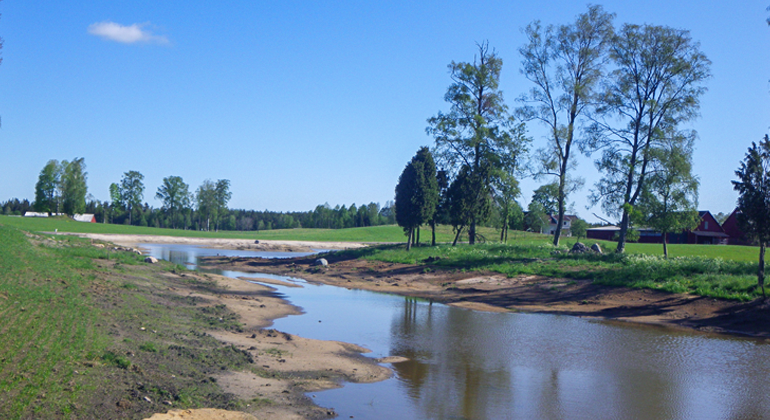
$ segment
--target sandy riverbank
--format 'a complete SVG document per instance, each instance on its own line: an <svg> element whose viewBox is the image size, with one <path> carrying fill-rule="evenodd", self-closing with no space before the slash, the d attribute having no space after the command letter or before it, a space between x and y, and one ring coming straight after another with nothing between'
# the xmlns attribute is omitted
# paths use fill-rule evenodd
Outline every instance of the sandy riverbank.
<svg viewBox="0 0 770 420"><path fill-rule="evenodd" d="M277 252L312 252L316 250L337 250L361 248L368 245L362 243L342 242L291 241L263 240L258 241L245 239L208 238L188 237L143 235L111 234L79 233L58 233L88 238L97 241L109 242L126 247L139 247L145 243L195 245L209 248Z"/></svg>
<svg viewBox="0 0 770 420"><path fill-rule="evenodd" d="M269 404L253 409L247 407L246 411L261 420L327 418L336 414L325 408L316 406L304 393L339 387L342 382L362 383L379 381L389 378L392 372L378 362L387 362L362 356L369 351L356 345L341 342L314 340L270 329L273 320L284 316L301 314L301 310L275 295L270 287L232 278L207 274L205 278L216 283L216 287L204 290L175 286L173 292L187 299L193 299L206 306L224 305L239 316L243 329L239 332L220 330L206 331L212 336L222 342L248 352L254 358L256 370L235 372L226 371L214 376L218 385L226 392L234 394L244 401L270 400ZM242 419L252 418L239 412L206 409L202 410L175 410L154 415L152 420L169 419L213 420ZM193 273L187 273L187 278L198 276ZM168 277L177 277L172 272Z"/></svg>
<svg viewBox="0 0 770 420"><path fill-rule="evenodd" d="M302 313L301 309L278 297L269 286L212 274L161 272L157 281L167 285L168 291L187 301L195 301L199 307L214 307L223 306L237 315L241 326L238 331L218 329L205 332L223 343L249 353L254 360L253 368L242 371L223 371L213 376L220 388L246 402L255 402L241 411L230 411L214 409L171 409L165 413L157 413L150 418L154 420L178 419L195 420L260 420L329 418L337 415L330 409L317 406L305 393L340 387L344 382L363 383L385 380L392 375L392 371L380 363L391 363L398 360L368 358L363 355L370 350L349 343L309 339L275 330L270 327L275 319ZM258 241L231 239L219 239L140 235L76 234L98 243L105 242L131 248L139 248L145 243L178 244L227 249L245 249L259 251L308 252L319 249L344 249L366 246L362 244L285 241Z"/></svg>
<svg viewBox="0 0 770 420"><path fill-rule="evenodd" d="M324 256L330 263L325 269L314 265L314 257L277 260L216 257L206 258L202 264L246 272L261 272L299 277L311 281L344 287L378 291L428 299L465 308L490 311L514 311L561 314L664 326L670 328L696 330L701 332L752 336L770 339L770 305L759 300L743 303L689 295L680 295L651 290L608 287L596 285L589 280L574 280L525 275L511 278L495 273L445 271L438 267L397 264Z"/></svg>

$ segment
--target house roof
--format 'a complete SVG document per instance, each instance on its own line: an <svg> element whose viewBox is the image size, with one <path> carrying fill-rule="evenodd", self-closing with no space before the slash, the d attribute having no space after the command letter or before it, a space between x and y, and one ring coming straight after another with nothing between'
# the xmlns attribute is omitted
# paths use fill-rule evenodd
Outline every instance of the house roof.
<svg viewBox="0 0 770 420"><path fill-rule="evenodd" d="M586 230L599 231L615 231L620 230L620 228L616 226L610 225L608 226L593 227Z"/></svg>
<svg viewBox="0 0 770 420"><path fill-rule="evenodd" d="M553 215L551 214L549 215L550 219L550 223L553 224L557 224L558 219L558 215ZM564 220L569 221L579 218L575 215L569 215L565 214L564 216Z"/></svg>
<svg viewBox="0 0 770 420"><path fill-rule="evenodd" d="M84 222L90 222L94 219L94 214L76 214L72 217L75 221Z"/></svg>

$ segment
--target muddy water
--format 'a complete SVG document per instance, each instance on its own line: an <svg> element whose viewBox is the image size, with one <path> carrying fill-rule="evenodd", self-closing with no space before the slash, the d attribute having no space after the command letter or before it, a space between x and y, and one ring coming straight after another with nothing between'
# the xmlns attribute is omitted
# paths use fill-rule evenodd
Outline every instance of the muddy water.
<svg viewBox="0 0 770 420"><path fill-rule="evenodd" d="M351 342L372 349L372 357L403 356L411 360L391 365L395 378L374 384L345 384L343 388L312 394L319 405L334 408L341 418L374 419L749 419L770 418L770 346L762 341L682 332L554 315L482 313L396 296L334 287L305 284L303 288L277 288L288 300L304 309L306 314L276 320L275 328L306 337ZM226 272L225 275L258 277L253 274Z"/></svg>

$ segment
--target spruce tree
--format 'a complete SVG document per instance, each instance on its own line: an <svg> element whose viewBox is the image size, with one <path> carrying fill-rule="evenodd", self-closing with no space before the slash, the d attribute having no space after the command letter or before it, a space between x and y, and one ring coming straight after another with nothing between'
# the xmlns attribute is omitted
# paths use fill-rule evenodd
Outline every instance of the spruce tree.
<svg viewBox="0 0 770 420"><path fill-rule="evenodd" d="M759 145L753 143L740 167L735 173L740 180L732 182L735 190L739 192L738 205L738 220L740 228L749 236L755 238L760 245L758 273L758 287L762 288L763 297L765 297L764 282L765 254L767 242L770 238L770 137L766 135Z"/></svg>

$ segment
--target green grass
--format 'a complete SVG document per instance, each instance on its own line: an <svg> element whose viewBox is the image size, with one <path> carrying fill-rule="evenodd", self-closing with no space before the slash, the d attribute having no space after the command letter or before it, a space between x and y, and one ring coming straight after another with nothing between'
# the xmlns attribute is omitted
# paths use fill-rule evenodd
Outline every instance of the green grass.
<svg viewBox="0 0 770 420"><path fill-rule="evenodd" d="M185 237L266 240L291 240L341 242L405 242L405 236L401 227L393 225L343 229L293 229L250 231L225 231L211 232L158 228L105 224L76 222L66 217L42 218L31 218L7 216L0 216L0 224L16 227L23 230L33 232L55 232L86 233L152 235L159 235ZM451 242L454 238L451 227L447 226L438 226L437 231L437 242ZM499 234L493 229L480 227L479 232L490 240L495 240ZM430 242L431 233L429 227L424 227L421 231L421 241ZM461 240L467 240L467 235L463 235Z"/></svg>
<svg viewBox="0 0 770 420"><path fill-rule="evenodd" d="M695 256L711 258L720 258L725 260L742 261L758 261L759 247L728 245L703 245L681 244L668 244L669 257L690 257ZM663 252L662 244L645 244L631 243L626 245L626 252L633 254L657 255L662 256ZM607 246L604 248L610 251L614 251L616 243L610 242L606 242Z"/></svg>
<svg viewBox="0 0 770 420"><path fill-rule="evenodd" d="M79 394L93 390L72 383L78 363L88 358L89 353L100 353L109 340L94 328L99 314L92 309L87 291L90 278L79 271L90 264L90 260L78 252L70 254L71 248L32 246L22 231L0 225L0 337L0 390L4 403L0 411L4 418L16 418L27 412L29 405L39 404L39 395L47 395L46 407L37 407L45 413L71 413L70 401L77 400Z"/></svg>
<svg viewBox="0 0 770 420"><path fill-rule="evenodd" d="M216 283L203 277L174 279L162 275L163 271L175 268L172 264L163 262L157 265L142 264L142 257L130 252L119 252L91 246L90 241L71 236L31 234L0 223L0 390L0 419L53 418L146 418L154 412L167 411L163 400L173 401L175 408L211 407L233 409L241 404L236 397L224 393L210 376L225 370L244 370L255 362L245 351L223 344L202 331L220 329L238 330L240 325L234 313L222 305L209 308L186 296L180 296L168 290L176 286L193 287L196 293L222 293ZM153 403L141 400L147 394Z"/></svg>

